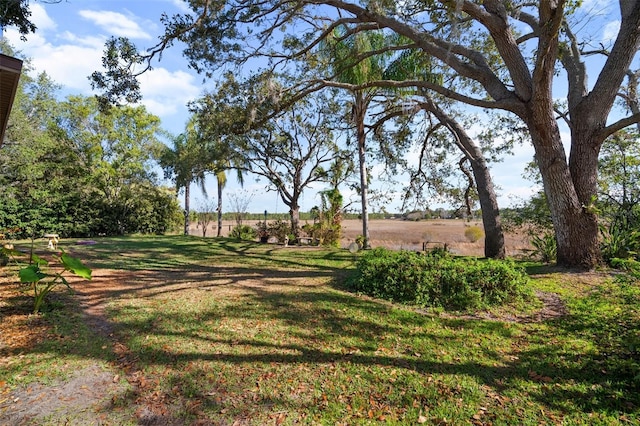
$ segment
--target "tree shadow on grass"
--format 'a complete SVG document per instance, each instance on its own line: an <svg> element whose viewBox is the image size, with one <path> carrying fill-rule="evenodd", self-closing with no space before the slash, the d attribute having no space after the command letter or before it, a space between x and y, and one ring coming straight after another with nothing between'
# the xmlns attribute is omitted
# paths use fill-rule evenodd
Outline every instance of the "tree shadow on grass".
<svg viewBox="0 0 640 426"><path fill-rule="evenodd" d="M289 247L268 245L224 238L218 239L194 237L195 236L183 237L172 236L170 237L120 238L110 238L92 246L84 246L75 254L81 258L86 259L92 267L125 270L139 270L177 268L225 265L232 263L239 263L257 268L275 269L280 268L289 268L316 269L334 271L335 267L310 262L315 256L309 257L305 256L305 250L294 246ZM353 262L347 251L335 250L324 255L324 261L334 261Z"/></svg>
<svg viewBox="0 0 640 426"><path fill-rule="evenodd" d="M394 315L395 308L386 304L359 299L339 292L305 291L286 294L253 289L253 293L237 303L199 314L210 324L229 322L240 324L284 324L287 335L279 338L270 334L278 331L266 329L246 335L244 331L213 332L205 327L198 327L191 333L193 317L164 313L161 322L150 317L142 321L123 321L118 328L129 330L139 330L161 342L190 341L190 347L215 349L183 351L167 349L161 345L148 345L138 355L143 365L229 365L241 368L253 367L311 365L318 366L341 365L394 369L426 378L434 374L457 377L471 377L480 384L501 393L521 392L524 385L528 397L546 407L569 415L577 411L637 415L640 404L637 382L622 359L609 362L622 368L599 369L600 354L566 348L566 342L579 337L573 334L571 321L565 319L542 325L530 324L519 327L494 321L447 319L436 319L435 329L427 323L434 320L420 315L403 313L399 320ZM487 336L491 335L514 340L510 352L486 346L477 350L475 360L472 353L463 355L462 360L440 356L439 349L463 348L469 336ZM389 356L378 347L388 348L387 341L402 342L406 347ZM452 331L446 337L437 331L441 327ZM418 347L417 341L435 342ZM557 334L558 338L549 338L548 333ZM208 367L196 367L204 373ZM522 333L532 333L534 339Z"/></svg>

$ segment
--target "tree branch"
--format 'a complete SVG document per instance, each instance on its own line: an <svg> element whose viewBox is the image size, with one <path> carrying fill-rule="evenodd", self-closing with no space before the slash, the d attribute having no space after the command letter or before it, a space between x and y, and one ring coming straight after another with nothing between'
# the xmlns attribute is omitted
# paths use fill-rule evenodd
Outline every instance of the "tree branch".
<svg viewBox="0 0 640 426"><path fill-rule="evenodd" d="M640 113L637 113L622 119L602 129L598 133L598 140L604 140L608 137L617 132L625 128L634 124L640 123Z"/></svg>

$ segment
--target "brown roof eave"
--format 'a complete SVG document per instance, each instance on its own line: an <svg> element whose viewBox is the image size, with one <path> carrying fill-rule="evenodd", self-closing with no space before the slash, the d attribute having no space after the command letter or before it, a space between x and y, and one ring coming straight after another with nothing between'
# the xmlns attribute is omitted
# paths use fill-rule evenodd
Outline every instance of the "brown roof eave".
<svg viewBox="0 0 640 426"><path fill-rule="evenodd" d="M17 89L22 67L22 61L18 59L0 53L0 147L3 141L8 119L13 103Z"/></svg>

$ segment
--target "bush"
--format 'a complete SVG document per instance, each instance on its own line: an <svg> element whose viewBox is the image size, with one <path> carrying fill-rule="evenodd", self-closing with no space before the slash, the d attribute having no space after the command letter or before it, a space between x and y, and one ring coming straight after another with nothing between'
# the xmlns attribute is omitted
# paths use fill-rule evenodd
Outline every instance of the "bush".
<svg viewBox="0 0 640 426"><path fill-rule="evenodd" d="M534 248L532 255L538 258L545 263L551 263L556 261L557 255L557 245L555 235L551 232L544 232L540 235L532 235L530 241L531 244Z"/></svg>
<svg viewBox="0 0 640 426"><path fill-rule="evenodd" d="M623 220L613 220L608 227L601 226L601 232L602 236L601 245L602 254L605 261L611 266L614 259L636 259L640 257L640 231L635 229Z"/></svg>
<svg viewBox="0 0 640 426"><path fill-rule="evenodd" d="M231 230L230 237L242 240L254 240L257 236L257 230L252 227L248 225L238 225Z"/></svg>
<svg viewBox="0 0 640 426"><path fill-rule="evenodd" d="M354 290L379 298L427 307L437 307L455 310L467 310L499 305L528 298L532 293L528 283L528 277L522 268L518 267L511 261L501 261L489 259L477 260L465 258L454 258L450 253L440 250L426 254L422 254L406 251L391 251L380 247L363 254L358 261L356 274L350 279L349 284Z"/></svg>
<svg viewBox="0 0 640 426"><path fill-rule="evenodd" d="M279 243L284 243L286 238L288 237L291 232L291 226L289 222L278 219L278 220L271 222L267 225L268 227L268 232L270 236L276 237Z"/></svg>
<svg viewBox="0 0 640 426"><path fill-rule="evenodd" d="M630 259L626 258L624 259L616 258L612 258L609 263L611 267L618 269L640 276L640 262L634 259Z"/></svg>
<svg viewBox="0 0 640 426"><path fill-rule="evenodd" d="M479 227L475 226L471 226L471 227L466 228L464 234L467 239L471 242L474 243L481 239L484 235L483 230Z"/></svg>

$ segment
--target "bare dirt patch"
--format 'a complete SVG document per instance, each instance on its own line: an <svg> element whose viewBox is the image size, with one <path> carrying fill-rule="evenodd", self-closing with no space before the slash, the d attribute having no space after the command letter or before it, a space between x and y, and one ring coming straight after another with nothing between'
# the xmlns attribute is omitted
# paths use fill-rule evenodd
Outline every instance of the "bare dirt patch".
<svg viewBox="0 0 640 426"><path fill-rule="evenodd" d="M7 426L33 424L99 424L100 419L95 413L112 408L113 398L126 392L126 386L117 379L118 374L108 364L97 362L84 363L85 367L75 370L69 365L70 375L66 378L32 383L11 389L7 381L18 377L0 377L0 424ZM32 315L33 301L31 296L23 292L13 277L8 272L0 277L0 364L9 369L43 342L61 338L42 315ZM53 300L64 300L68 295L55 291L48 297Z"/></svg>
<svg viewBox="0 0 640 426"><path fill-rule="evenodd" d="M482 312L454 314L446 312L437 314L440 317L451 318L484 320L504 322L521 323L534 323L555 320L563 317L569 313L567 307L558 294L548 292L536 291L535 295L539 299L542 304L540 309L530 314L515 314L508 312Z"/></svg>
<svg viewBox="0 0 640 426"><path fill-rule="evenodd" d="M112 372L105 370L96 364L75 372L68 380L55 382L49 385L35 383L5 395L4 402L0 403L0 424L8 426L30 424L39 424L50 419L53 424L87 424L96 418L96 412L111 408L111 400L109 396L122 392L122 387ZM68 423L58 423L64 419Z"/></svg>

